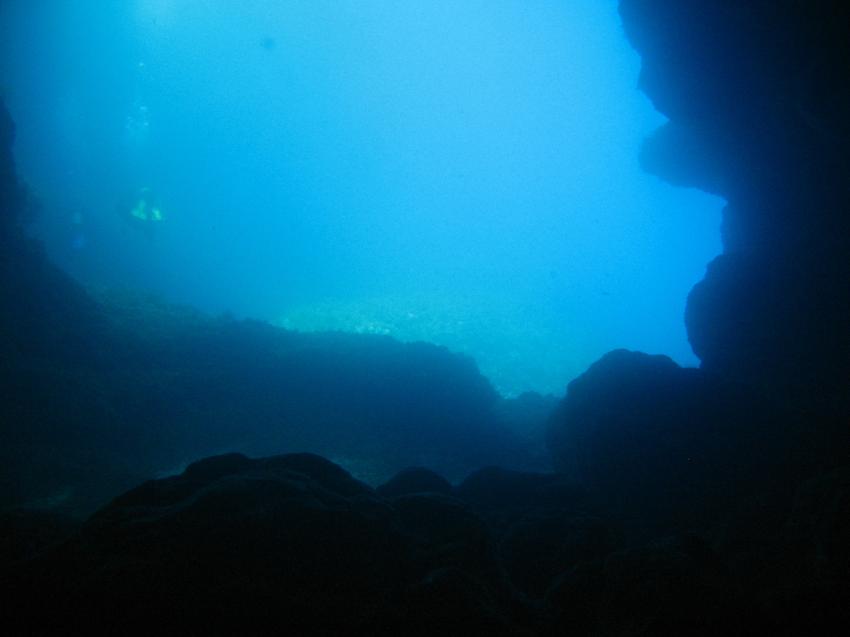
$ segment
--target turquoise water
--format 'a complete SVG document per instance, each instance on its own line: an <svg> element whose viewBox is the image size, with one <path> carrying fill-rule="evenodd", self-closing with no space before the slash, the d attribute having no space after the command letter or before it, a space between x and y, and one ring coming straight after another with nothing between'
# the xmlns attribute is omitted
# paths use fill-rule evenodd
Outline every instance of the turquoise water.
<svg viewBox="0 0 850 637"><path fill-rule="evenodd" d="M142 0L114 3L72 0L53 3L5 2L2 10L2 90L18 126L16 154L20 173L42 204L30 231L44 240L51 258L85 284L95 287L136 287L207 312L254 317L299 330L375 331L403 339L432 341L472 356L501 392L512 395L529 389L556 393L600 355L616 346L668 354L683 365L697 363L687 343L682 319L686 294L719 248L719 200L695 191L674 189L643 173L637 159L642 139L664 121L638 89L639 59L623 38L614 0L548 3L464 1L219 2ZM164 217L154 225L127 221L142 192L151 192Z"/></svg>

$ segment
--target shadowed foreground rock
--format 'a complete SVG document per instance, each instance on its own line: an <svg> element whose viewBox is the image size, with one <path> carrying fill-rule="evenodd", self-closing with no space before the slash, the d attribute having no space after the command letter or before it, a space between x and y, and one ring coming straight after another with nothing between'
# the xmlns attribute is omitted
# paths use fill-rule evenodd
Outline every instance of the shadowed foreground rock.
<svg viewBox="0 0 850 637"><path fill-rule="evenodd" d="M255 459L232 453L194 463L180 476L148 482L124 494L94 515L71 538L23 551L0 572L1 624L33 634L111 634L496 635L690 635L799 634L807 627L847 620L848 562L844 543L848 518L846 469L807 483L798 492L790 519L774 527L771 541L715 548L695 534L660 534L648 540L623 526L603 498L595 500L560 476L489 469L478 472L447 492L434 492L440 476L407 470L389 484L407 484L403 494L382 496L333 463L310 453ZM20 529L27 534L39 529L34 518ZM418 492L410 475L425 477ZM55 520L43 519L46 532L55 529Z"/></svg>
<svg viewBox="0 0 850 637"><path fill-rule="evenodd" d="M556 467L585 491L597 510L604 511L624 550L566 570L548 596L551 612L563 622L574 617L589 634L705 635L767 631L771 634L821 634L831 622L848 621L849 595L846 545L850 539L847 469L840 467L842 433L811 419L806 413L784 411L751 387L699 370L681 368L668 358L617 349L603 357L569 385L567 395L550 420L549 441ZM671 534L678 538L672 544L664 538Z"/></svg>
<svg viewBox="0 0 850 637"><path fill-rule="evenodd" d="M619 350L608 353L569 385L567 395L550 422L549 441L558 468L607 503L622 519L647 519L664 529L684 532L726 529L729 525L743 526L754 517L775 521L786 514L794 488L824 461L822 432L810 430L802 415L785 413L745 386L724 380L695 369L682 369L667 357Z"/></svg>
<svg viewBox="0 0 850 637"><path fill-rule="evenodd" d="M510 592L500 573L485 524L461 502L449 496L433 494L407 495L393 501L383 500L336 465L312 454L296 454L253 460L240 455L221 456L195 463L178 477L149 482L121 496L91 518L76 537L19 566L5 593L7 620L42 631L64 632L71 625L93 634L119 629L123 633L242 634L246 633L367 634L376 631L433 634L436 621L455 630L520 635L508 615Z"/></svg>

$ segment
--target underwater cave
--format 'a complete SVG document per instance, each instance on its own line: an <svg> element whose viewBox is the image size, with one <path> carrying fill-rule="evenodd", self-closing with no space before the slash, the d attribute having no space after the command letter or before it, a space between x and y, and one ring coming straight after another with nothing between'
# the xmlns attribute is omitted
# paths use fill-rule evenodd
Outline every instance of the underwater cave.
<svg viewBox="0 0 850 637"><path fill-rule="evenodd" d="M529 391L556 396L592 362L614 347L667 354L682 365L696 366L682 320L687 293L719 250L720 199L695 189L677 188L644 171L639 162L641 143L664 119L637 88L640 59L624 37L615 2L569 2L533 7L521 2L348 2L215 4L141 1L106 9L99 3L15 4L6 9L7 104L16 122L18 171L44 205L29 230L44 243L51 260L87 287L107 293L130 288L210 313L263 320L288 329L384 334L406 342L427 341L472 357L500 394L510 397ZM162 216L147 223L145 204ZM34 57L32 43L51 42Z"/></svg>
<svg viewBox="0 0 850 637"><path fill-rule="evenodd" d="M850 275L847 147L850 110L850 9L834 1L641 0L313 2L155 0L11 2L0 4L0 593L0 623L7 634L137 634L675 635L830 634L850 620Z"/></svg>

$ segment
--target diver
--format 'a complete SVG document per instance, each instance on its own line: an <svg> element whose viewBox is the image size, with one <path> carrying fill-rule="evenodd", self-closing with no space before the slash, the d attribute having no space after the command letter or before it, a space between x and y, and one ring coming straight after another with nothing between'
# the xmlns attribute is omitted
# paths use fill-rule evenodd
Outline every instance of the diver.
<svg viewBox="0 0 850 637"><path fill-rule="evenodd" d="M139 229L149 240L153 240L156 233L156 228L164 219L161 207L157 199L150 188L144 187L139 190L132 205L127 209L121 212L123 217L133 226Z"/></svg>

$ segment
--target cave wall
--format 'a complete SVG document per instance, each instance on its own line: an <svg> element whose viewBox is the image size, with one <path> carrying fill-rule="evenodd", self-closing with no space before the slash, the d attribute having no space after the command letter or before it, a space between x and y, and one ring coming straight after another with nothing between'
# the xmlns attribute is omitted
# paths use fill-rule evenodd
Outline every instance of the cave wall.
<svg viewBox="0 0 850 637"><path fill-rule="evenodd" d="M690 341L705 370L756 385L805 407L847 413L850 372L850 263L847 247L850 162L847 152L850 130L850 4L824 1L754 0L747 2L728 0L620 0L620 10L626 35L643 58L639 86L669 121L646 142L641 156L645 169L675 184L700 188L727 198L722 224L723 254L710 263L704 279L695 286L687 299L686 322Z"/></svg>

